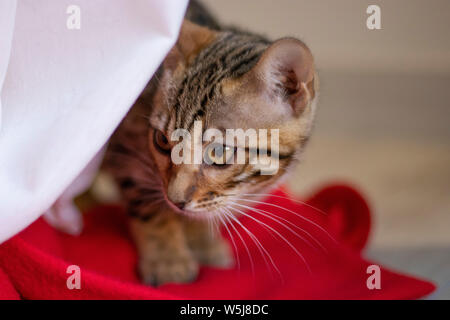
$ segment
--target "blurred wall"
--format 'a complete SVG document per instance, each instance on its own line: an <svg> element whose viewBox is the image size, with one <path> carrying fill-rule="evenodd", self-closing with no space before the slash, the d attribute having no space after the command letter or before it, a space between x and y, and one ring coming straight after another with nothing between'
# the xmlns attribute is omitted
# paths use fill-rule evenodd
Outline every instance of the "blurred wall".
<svg viewBox="0 0 450 320"><path fill-rule="evenodd" d="M251 30L261 32L273 38L291 35L303 39L313 50L320 69L331 71L356 71L418 73L450 73L450 0L444 0L333 0L202 0L217 16L223 22L243 26ZM366 10L369 4L375 4L381 7L382 30L368 30L366 26Z"/></svg>

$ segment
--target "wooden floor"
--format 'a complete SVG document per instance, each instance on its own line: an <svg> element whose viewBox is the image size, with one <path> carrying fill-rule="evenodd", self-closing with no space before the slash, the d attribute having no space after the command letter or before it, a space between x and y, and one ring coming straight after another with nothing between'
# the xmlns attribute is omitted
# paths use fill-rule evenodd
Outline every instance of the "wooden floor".
<svg viewBox="0 0 450 320"><path fill-rule="evenodd" d="M372 205L375 224L368 253L371 258L396 269L434 280L442 289L432 298L450 298L450 102L450 77L438 76L322 73L320 109L313 139L304 157L304 163L297 170L291 181L292 189L301 194L306 194L323 184L332 181L346 181L362 189Z"/></svg>

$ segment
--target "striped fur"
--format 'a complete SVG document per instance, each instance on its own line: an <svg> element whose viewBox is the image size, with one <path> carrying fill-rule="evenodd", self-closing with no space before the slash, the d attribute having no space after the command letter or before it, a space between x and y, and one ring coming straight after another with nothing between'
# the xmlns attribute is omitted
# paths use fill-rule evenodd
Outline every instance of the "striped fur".
<svg viewBox="0 0 450 320"><path fill-rule="evenodd" d="M222 29L215 19L196 0L190 4L186 17L208 29L185 21L178 41L156 74L111 138L103 166L115 177L120 188L131 219L131 228L140 256L139 271L144 282L151 284L160 284L168 282L187 282L196 277L199 263L228 267L232 261L228 246L219 235L210 236L207 224L189 217L209 217L220 214L222 208L226 207L228 201L247 193L260 193L275 186L297 162L310 134L314 116L317 86L317 78L314 72L311 55L304 44L294 39L284 39L274 43L261 36L233 29ZM174 165L169 155L155 147L155 135L159 131L168 138L175 129L186 129L191 132L196 120L202 122L204 128L231 129L237 128L280 129L280 146L279 171L274 175L261 175L257 166L249 163L217 167L205 165ZM247 160L253 146L245 146ZM181 204L185 207L179 209L173 204Z"/></svg>
<svg viewBox="0 0 450 320"><path fill-rule="evenodd" d="M174 108L177 115L177 119L175 125L178 128L191 129L194 121L201 119L204 115L208 113L208 106L220 89L221 82L225 79L230 78L237 78L248 72L257 62L269 44L267 40L258 36L236 34L229 32L225 32L220 34L214 42L206 48L202 50L195 60L186 71L182 80L178 87L177 93L169 103Z"/></svg>

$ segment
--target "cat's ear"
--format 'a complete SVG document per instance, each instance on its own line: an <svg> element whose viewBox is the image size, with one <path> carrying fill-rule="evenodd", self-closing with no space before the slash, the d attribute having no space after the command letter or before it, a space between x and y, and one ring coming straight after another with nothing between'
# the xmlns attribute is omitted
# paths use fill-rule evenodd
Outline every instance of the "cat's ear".
<svg viewBox="0 0 450 320"><path fill-rule="evenodd" d="M179 33L178 40L165 59L165 66L170 69L175 69L177 65L181 62L185 64L189 64L201 50L214 40L217 34L218 33L209 29L195 24L187 20L184 20Z"/></svg>
<svg viewBox="0 0 450 320"><path fill-rule="evenodd" d="M312 54L306 45L299 40L291 38L286 38L277 41L270 46L264 53L253 70L258 79L262 82L263 90L266 90L269 96L279 101L280 99L284 102L290 105L295 115L299 116L315 96L314 79L315 75L314 63Z"/></svg>

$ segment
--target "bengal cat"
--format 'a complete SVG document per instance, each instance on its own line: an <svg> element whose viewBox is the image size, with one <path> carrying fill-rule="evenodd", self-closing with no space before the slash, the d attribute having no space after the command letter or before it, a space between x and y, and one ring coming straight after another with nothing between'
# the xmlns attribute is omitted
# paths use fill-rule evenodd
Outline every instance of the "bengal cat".
<svg viewBox="0 0 450 320"><path fill-rule="evenodd" d="M197 2L191 2L184 21L178 40L155 75L111 138L103 166L112 173L120 187L130 218L131 231L139 253L139 272L144 284L159 285L170 282L183 283L195 280L201 264L229 268L233 263L230 247L216 230L212 232L209 224L213 218L223 223L232 221L239 212L240 201L248 195L262 193L275 186L298 161L311 132L317 99L318 81L311 52L303 42L292 37L271 41L262 36L233 29L222 29L213 17ZM261 174L259 167L251 163L239 164L225 164L222 154L208 153L209 163L193 164L174 164L171 155L175 143L171 138L173 131L181 128L193 133L195 121L200 121L204 130L211 128L222 130L232 128L279 129L279 143L277 157L278 171L272 175ZM255 146L237 145L236 148L248 155Z"/></svg>

